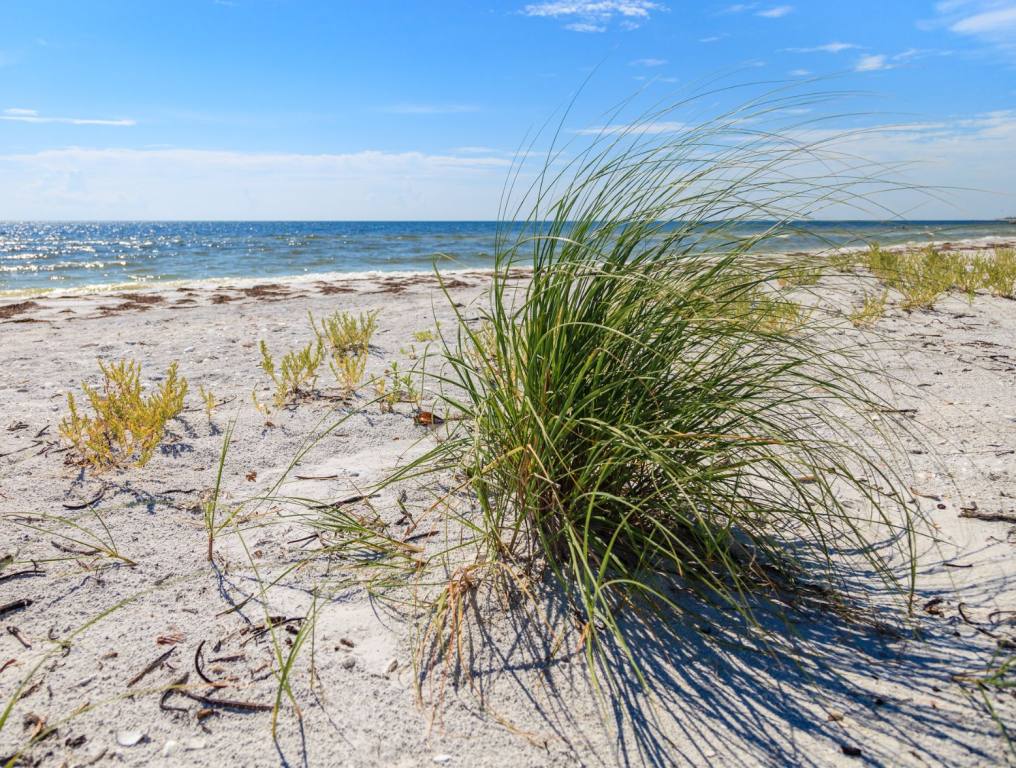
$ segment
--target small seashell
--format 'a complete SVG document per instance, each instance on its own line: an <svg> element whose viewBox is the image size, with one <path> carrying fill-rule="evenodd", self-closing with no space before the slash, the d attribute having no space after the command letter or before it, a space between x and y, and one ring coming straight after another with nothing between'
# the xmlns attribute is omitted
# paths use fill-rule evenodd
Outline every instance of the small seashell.
<svg viewBox="0 0 1016 768"><path fill-rule="evenodd" d="M389 663L386 668L385 674L390 674L395 671L398 667L398 660L393 658Z"/></svg>
<svg viewBox="0 0 1016 768"><path fill-rule="evenodd" d="M177 741L170 739L164 745L161 751L161 756L167 757L174 753L179 748L179 744Z"/></svg>
<svg viewBox="0 0 1016 768"><path fill-rule="evenodd" d="M130 730L128 731L122 731L117 734L117 742L120 746L127 747L132 747L145 740L146 736L142 731L136 730Z"/></svg>
<svg viewBox="0 0 1016 768"><path fill-rule="evenodd" d="M435 755L432 759L433 762L437 764L444 764L448 762L452 759L451 755L445 754L441 754L439 755Z"/></svg>

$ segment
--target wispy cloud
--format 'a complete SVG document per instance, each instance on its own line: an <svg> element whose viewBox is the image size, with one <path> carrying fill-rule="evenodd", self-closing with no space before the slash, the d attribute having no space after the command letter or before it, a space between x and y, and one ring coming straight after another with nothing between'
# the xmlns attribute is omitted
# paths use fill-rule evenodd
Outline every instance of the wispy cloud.
<svg viewBox="0 0 1016 768"><path fill-rule="evenodd" d="M629 66L636 66L652 68L662 66L668 63L666 59L654 58L641 58L629 62Z"/></svg>
<svg viewBox="0 0 1016 768"><path fill-rule="evenodd" d="M34 109L9 108L0 113L0 120L11 122L17 122L39 124L58 124L104 126L128 127L136 125L136 121L132 119L109 119L47 116L41 115Z"/></svg>
<svg viewBox="0 0 1016 768"><path fill-rule="evenodd" d="M998 50L1016 60L1016 0L941 0L935 4L936 17L919 21L918 26L923 29L938 29L945 28L956 34Z"/></svg>
<svg viewBox="0 0 1016 768"><path fill-rule="evenodd" d="M867 72L883 70L892 68L887 56L883 54L872 54L860 57L855 65L854 70L857 72Z"/></svg>
<svg viewBox="0 0 1016 768"><path fill-rule="evenodd" d="M716 42L728 36L724 33L725 34L706 36L708 37L699 38L698 42L705 44L707 44Z"/></svg>
<svg viewBox="0 0 1016 768"><path fill-rule="evenodd" d="M491 147L483 146L460 146L452 149L451 151L455 153L475 155L476 154L494 154L499 151Z"/></svg>
<svg viewBox="0 0 1016 768"><path fill-rule="evenodd" d="M782 5L758 11L755 15L766 18L780 18L787 15L793 11L793 7L789 5Z"/></svg>
<svg viewBox="0 0 1016 768"><path fill-rule="evenodd" d="M739 3L728 6L721 11L721 13L734 14L753 12L755 16L766 18L780 18L786 16L794 10L793 6L789 5L767 6L757 2Z"/></svg>
<svg viewBox="0 0 1016 768"><path fill-rule="evenodd" d="M995 34L1016 31L1016 5L986 11L962 18L951 25L950 30L961 34L982 35Z"/></svg>
<svg viewBox="0 0 1016 768"><path fill-rule="evenodd" d="M593 126L575 130L574 133L581 135L593 136L630 134L635 135L656 135L681 132L688 129L688 124L676 121L658 121L640 123L598 126Z"/></svg>
<svg viewBox="0 0 1016 768"><path fill-rule="evenodd" d="M566 20L565 29L576 32L593 33L605 32L614 20L618 19L620 28L629 30L637 28L641 23L649 19L653 12L668 10L663 4L654 0L553 0L546 2L532 3L523 7L521 14L532 17L542 17Z"/></svg>
<svg viewBox="0 0 1016 768"><path fill-rule="evenodd" d="M835 41L826 44L809 47L786 48L785 51L797 53L817 53L821 52L835 54L848 50L861 48L857 44Z"/></svg>
<svg viewBox="0 0 1016 768"><path fill-rule="evenodd" d="M861 56L856 63L854 69L858 72L866 72L893 69L907 64L916 60L932 56L948 56L954 52L947 50L924 49L911 48L892 55L882 54L876 54Z"/></svg>
<svg viewBox="0 0 1016 768"><path fill-rule="evenodd" d="M456 114L478 112L480 107L474 105L460 104L398 104L385 107L380 111L395 114L416 115Z"/></svg>
<svg viewBox="0 0 1016 768"><path fill-rule="evenodd" d="M411 217L415 219L494 218L497 202L511 158L447 153L361 151L343 154L264 153L187 149L97 149L70 147L27 154L0 154L0 210L12 218L137 219L274 219L387 219Z"/></svg>

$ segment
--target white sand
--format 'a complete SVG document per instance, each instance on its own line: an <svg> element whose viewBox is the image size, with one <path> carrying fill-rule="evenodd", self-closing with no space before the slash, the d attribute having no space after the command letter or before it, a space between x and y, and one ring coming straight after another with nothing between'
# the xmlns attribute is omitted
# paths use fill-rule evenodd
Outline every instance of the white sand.
<svg viewBox="0 0 1016 768"><path fill-rule="evenodd" d="M30 734L37 717L59 730L29 750L26 759L45 765L161 765L460 766L661 764L714 765L855 764L842 746L859 747L868 763L890 765L990 765L1012 760L997 726L950 675L983 671L999 640L1016 641L1016 629L991 612L1016 610L1012 525L959 517L973 501L980 512L1016 513L1016 302L984 296L944 299L935 311L906 315L893 308L878 329L903 351L884 354L888 369L911 387L899 407L917 409L913 425L925 436L930 452L911 455L912 486L942 536L941 547L926 547L921 564L918 638L893 638L821 613L795 617L805 663L800 668L755 655L724 650L689 629L686 640L654 649L654 694L642 700L644 719L614 732L612 712L600 713L577 656L542 664L540 650L519 648L506 628L497 628L478 661L475 685L448 689L436 710L417 702L411 630L402 618L355 589L320 606L313 641L299 657L291 680L301 717L285 699L275 742L268 713L219 709L199 719L200 703L174 694L159 709L164 688L189 673L189 683L200 683L193 662L200 643L205 674L230 684L214 696L271 705L276 691L272 637L251 632L267 615L302 617L312 602L310 588L327 580L325 562L286 576L268 591L265 608L245 545L265 582L280 576L315 545L300 522L279 522L279 508L249 522L243 537L223 535L213 569L205 560L205 535L198 502L212 485L224 426L234 413L238 419L224 480L225 496L234 500L269 490L315 425L341 404L323 398L271 415L271 428L251 404L251 389L268 400L267 380L257 366L259 337L278 352L310 339L306 313L379 308L380 326L368 371L379 375L388 360L411 365L413 332L452 322L450 309L430 278L287 280L281 289L252 291L206 285L142 291L146 305L107 295L46 296L15 315L0 301L0 550L17 558L4 573L38 566L45 574L0 581L0 606L27 597L33 605L2 617L32 648L7 631L0 637L0 698L4 703L40 658L44 661L0 734L0 756L9 754ZM68 462L56 435L66 393L96 374L95 358L135 357L151 381L174 359L193 387L187 410L148 467L97 475ZM431 438L402 405L393 415L371 411L350 419L306 456L295 473L329 480L291 480L281 492L332 500L357 492ZM54 546L88 549L59 536L84 537L44 516L61 515L102 535L95 510L132 568L99 555L71 554ZM452 295L467 306L486 284L482 273L465 273ZM46 637L66 638L88 620L129 597L134 600L74 637L63 654ZM228 401L208 424L197 396L199 383ZM129 681L170 648L168 661L128 689ZM1016 707L1009 695L994 700L1011 724ZM275 634L284 655L292 635L280 626ZM856 304L865 286L860 280L848 290ZM106 490L91 509L66 510L94 498ZM393 513L393 498L377 504ZM254 595L240 611L224 613Z"/></svg>

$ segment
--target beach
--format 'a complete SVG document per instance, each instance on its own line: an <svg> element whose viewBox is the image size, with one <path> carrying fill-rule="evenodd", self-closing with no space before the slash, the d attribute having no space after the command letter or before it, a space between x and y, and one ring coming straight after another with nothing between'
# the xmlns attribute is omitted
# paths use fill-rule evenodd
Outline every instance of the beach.
<svg viewBox="0 0 1016 768"><path fill-rule="evenodd" d="M803 609L787 642L801 651L795 664L709 642L708 628L688 632L685 643L654 648L653 694L631 693L644 714L633 720L598 700L577 647L547 654L493 620L469 682L426 683L418 695L417 634L410 613L355 588L318 591L342 572L342 563L308 560L321 534L284 504L269 506L223 530L207 563L202 505L214 488L224 435L236 419L222 474L221 497L228 501L268 494L285 474L276 496L330 501L351 499L436 439L441 431L418 417L432 407L425 391L418 408L400 402L389 412L340 397L329 371L322 372L315 395L270 411L271 383L259 365L259 340L278 353L311 340L308 314L379 312L366 373L379 376L394 362L405 371L436 350L436 329L454 327L456 310L469 322L490 279L484 271L459 271L445 279L446 298L432 274L183 283L125 292L55 294L1 300L0 556L13 556L0 584L5 632L0 637L0 699L18 697L0 737L0 755L12 754L37 729L56 729L23 755L28 764L57 765L545 765L681 764L696 765L1003 764L1013 756L976 688L965 682L1012 653L1016 527L1016 302L980 293L972 302L952 293L930 310L906 313L891 305L873 337L843 323L842 335L876 349L893 381L898 409L881 418L900 421L924 439L906 455L913 502L927 513L938 539L921 542L914 634ZM146 467L97 471L80 466L57 431L68 393L97 378L96 359L140 361L145 382L157 382L174 360L191 385L185 408ZM817 285L815 292L844 308L856 304L870 287L870 277ZM385 517L427 503L422 491L409 487L374 501ZM291 693L279 694L279 674L296 642L305 650L292 656ZM1016 713L1011 696L991 699L1002 721ZM339 422L290 469L306 440ZM213 393L216 406L208 416L197 388ZM275 740L271 710L281 695ZM313 610L313 631L299 634ZM168 689L181 684L194 698Z"/></svg>

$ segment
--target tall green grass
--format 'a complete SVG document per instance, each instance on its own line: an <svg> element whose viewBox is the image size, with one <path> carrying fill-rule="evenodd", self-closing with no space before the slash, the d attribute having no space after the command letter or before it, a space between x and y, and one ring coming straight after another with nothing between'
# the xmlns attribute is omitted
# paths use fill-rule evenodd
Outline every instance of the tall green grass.
<svg viewBox="0 0 1016 768"><path fill-rule="evenodd" d="M466 613L463 607L484 581L536 601L528 585L549 581L563 594L590 663L621 654L637 672L641 667L635 636L658 622L670 623L690 610L673 589L725 611L732 623L757 627L756 612L766 598L808 588L855 598L868 575L906 604L913 590L916 525L891 460L892 434L881 433L873 416L887 406L861 379L876 370L855 350L836 348L819 315L804 314L780 287L802 284L800 267L755 254L810 202L852 198L849 179L811 180L788 171L816 149L748 126L772 107L765 106L663 136L640 125L605 133L582 153L553 155L525 197L521 218L508 215L499 235L493 283L476 323L474 307L445 342L442 403L455 428L430 453L403 469L393 480L430 472L455 473L461 482L433 507L462 527L468 544L455 543L446 583L426 600L433 614L429 639L440 657L457 651ZM746 242L731 227L748 218L774 218L778 223ZM456 501L461 489L468 489L476 506ZM517 280L519 267L531 270L531 278Z"/></svg>

